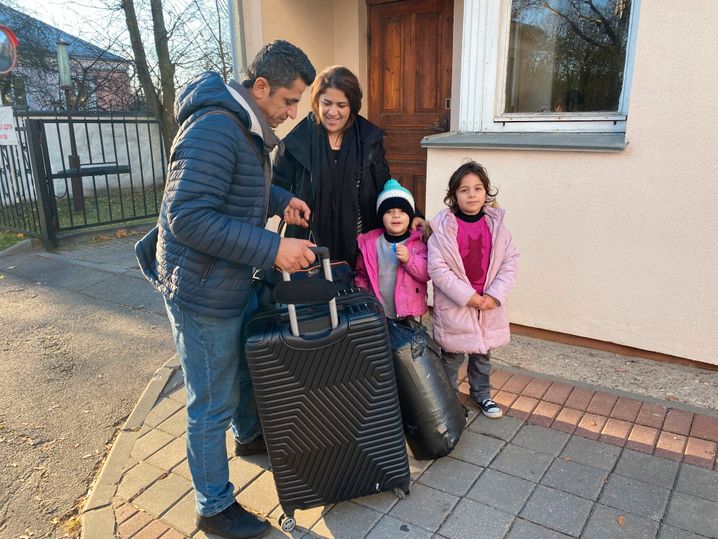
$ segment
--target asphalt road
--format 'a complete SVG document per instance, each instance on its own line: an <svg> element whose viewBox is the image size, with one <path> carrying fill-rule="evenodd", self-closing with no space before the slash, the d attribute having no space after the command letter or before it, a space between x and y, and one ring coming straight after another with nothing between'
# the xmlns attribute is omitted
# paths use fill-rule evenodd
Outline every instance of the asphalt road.
<svg viewBox="0 0 718 539"><path fill-rule="evenodd" d="M169 327L161 300L135 269L132 247L137 236L92 243L52 254L36 252L0 257L0 537L60 537L80 529L71 527L74 508L86 493L107 452L116 431L131 411L155 370L171 357L174 351Z"/></svg>

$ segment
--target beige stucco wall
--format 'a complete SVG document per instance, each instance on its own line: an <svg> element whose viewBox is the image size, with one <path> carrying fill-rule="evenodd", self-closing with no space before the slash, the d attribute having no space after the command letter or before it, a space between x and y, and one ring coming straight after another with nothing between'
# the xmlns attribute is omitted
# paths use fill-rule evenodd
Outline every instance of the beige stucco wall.
<svg viewBox="0 0 718 539"><path fill-rule="evenodd" d="M308 56L317 70L333 63L334 29L333 4L332 0L262 0L262 16L263 42L269 42L279 39L284 39L300 47ZM304 94L300 103L297 120L293 121L287 121L275 131L278 135L283 136L290 131L293 126L311 110L309 95L309 88Z"/></svg>
<svg viewBox="0 0 718 539"><path fill-rule="evenodd" d="M363 88L367 85L366 13L365 0L237 0L242 2L247 53L247 58L251 61L263 44L279 39L284 39L300 47L308 56L318 72L328 66L339 64L345 65L357 75ZM309 87L302 97L296 119L286 121L275 130L278 135L283 138L311 109ZM272 218L266 226L274 231L278 224L278 218ZM363 98L362 113L366 114L366 96Z"/></svg>
<svg viewBox="0 0 718 539"><path fill-rule="evenodd" d="M333 4L334 12L334 64L340 64L344 65L353 71L359 79L363 88L366 88L367 78L367 50L366 43L367 13L366 6L363 0L334 0Z"/></svg>
<svg viewBox="0 0 718 539"><path fill-rule="evenodd" d="M260 0L251 0L253 9L252 14L260 24L262 30L259 36L255 29L254 40L248 46L248 58L252 58L263 43L284 39L300 47L308 56L318 72L328 66L339 64L345 65L358 76L362 87L366 87L366 8L363 0ZM300 104L297 120L286 122L276 130L281 137L289 132L299 119L303 118L311 109L308 89L305 93ZM247 26L254 26L250 21Z"/></svg>
<svg viewBox="0 0 718 539"><path fill-rule="evenodd" d="M718 4L713 0L693 0L691 9L677 10L671 0L642 1L627 132L628 146L624 152L604 153L558 151L466 150L429 150L427 173L427 213L431 216L440 209L449 174L468 156L483 163L500 191L499 201L507 210L507 223L522 254L518 284L510 300L511 322L587 337L706 362L718 364L718 161L717 143L718 109L715 96L718 85L718 33Z"/></svg>

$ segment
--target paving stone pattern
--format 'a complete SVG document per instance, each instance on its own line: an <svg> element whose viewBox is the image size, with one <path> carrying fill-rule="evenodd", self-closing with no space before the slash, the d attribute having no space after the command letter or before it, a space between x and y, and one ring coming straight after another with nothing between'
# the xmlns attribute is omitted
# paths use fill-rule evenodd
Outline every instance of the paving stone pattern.
<svg viewBox="0 0 718 539"><path fill-rule="evenodd" d="M505 418L490 420L471 409L468 426L452 455L432 462L411 460L412 492L403 501L388 493L296 512L297 527L291 537L348 538L517 538L570 537L683 538L718 537L718 474L715 470L718 418L499 369L492 376L496 400L507 410ZM184 449L184 388L159 398L134 446L129 469L124 474L113 502L118 538L207 538L194 528L194 499ZM273 523L272 537L288 537L277 528L281 511L266 455L244 459L230 458L230 477L237 490L239 502ZM228 433L228 450L233 446Z"/></svg>

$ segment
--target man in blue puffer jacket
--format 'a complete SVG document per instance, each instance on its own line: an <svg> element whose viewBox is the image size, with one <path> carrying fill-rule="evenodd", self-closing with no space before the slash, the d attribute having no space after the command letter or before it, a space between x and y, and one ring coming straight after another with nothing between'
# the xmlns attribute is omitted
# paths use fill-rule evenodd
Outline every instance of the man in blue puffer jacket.
<svg viewBox="0 0 718 539"><path fill-rule="evenodd" d="M231 424L238 456L266 451L254 402L254 395L244 355L242 329L257 304L250 281L254 268L270 269L273 265L291 272L313 263L312 242L282 237L264 228L268 215L281 214L288 223L306 226L310 211L305 203L283 189L271 185L270 151L280 143L272 130L289 117L295 118L300 97L315 76L315 70L303 51L285 41L276 41L263 47L247 70L247 78L240 86L235 80L226 84L218 74L208 72L196 77L179 95L174 109L180 128L171 148L166 185L158 226L136 245L137 259L144 273L164 298L187 388L187 445L188 461L196 496L197 528L228 538L258 537L268 531L269 524L256 518L237 504L229 478L225 438L226 427Z"/></svg>

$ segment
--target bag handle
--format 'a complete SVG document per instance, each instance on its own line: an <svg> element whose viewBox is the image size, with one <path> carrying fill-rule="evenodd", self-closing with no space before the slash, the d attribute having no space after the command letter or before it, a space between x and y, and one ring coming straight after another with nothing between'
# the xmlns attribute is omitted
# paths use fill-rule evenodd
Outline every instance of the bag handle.
<svg viewBox="0 0 718 539"><path fill-rule="evenodd" d="M316 293L316 289L308 287L305 283L312 281L304 281L292 282L289 272L282 270L283 282L278 284L275 288L274 292L275 300L282 298L289 298L295 301L287 304L292 335L295 337L300 337L295 303L300 303L297 299L303 297L308 301L300 301L303 303L327 303L326 298L320 300L316 297L311 297L311 292ZM334 289L331 298L328 302L332 329L338 328L338 316L336 302L336 289L332 279L332 273L328 248L316 246L310 249L321 259L326 279L325 292L330 290L329 284Z"/></svg>
<svg viewBox="0 0 718 539"><path fill-rule="evenodd" d="M316 227L312 219L307 221L309 226L309 235L308 240L313 242L318 245L320 244L319 237L317 232ZM289 226L283 218L282 218L277 229L277 234L281 235L285 232L287 227ZM304 217L303 213L301 217Z"/></svg>

